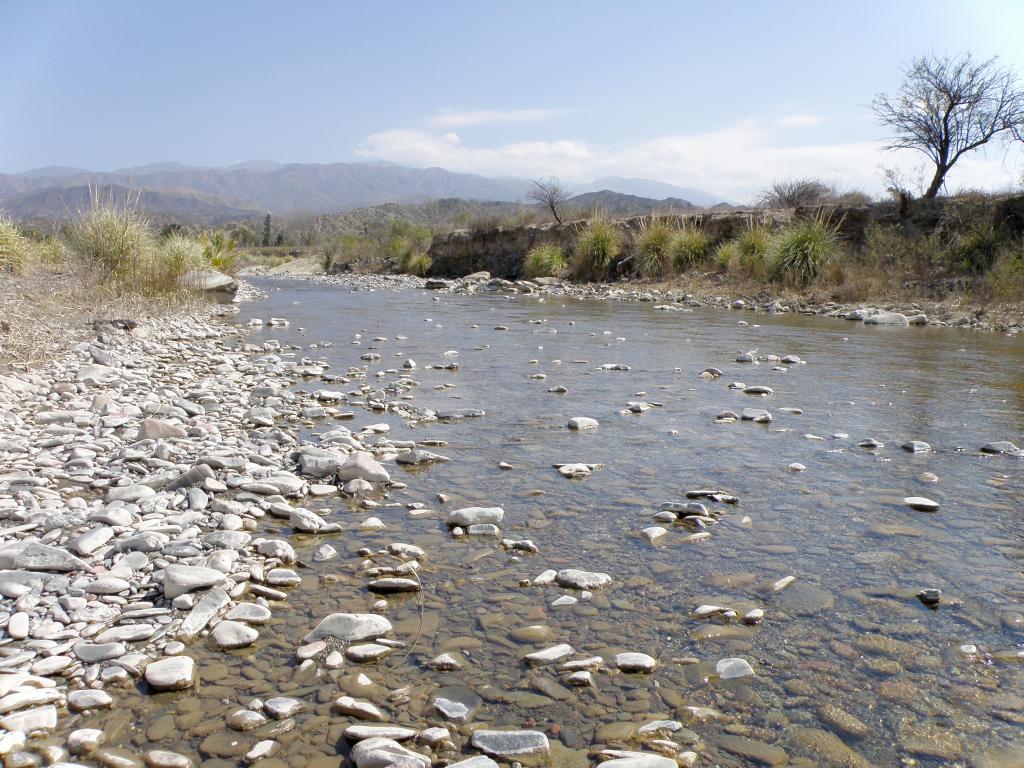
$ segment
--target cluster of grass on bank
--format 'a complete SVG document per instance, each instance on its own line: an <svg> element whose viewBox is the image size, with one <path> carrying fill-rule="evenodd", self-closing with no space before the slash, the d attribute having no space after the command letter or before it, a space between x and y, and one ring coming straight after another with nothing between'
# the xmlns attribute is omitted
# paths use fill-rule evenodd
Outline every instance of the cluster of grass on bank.
<svg viewBox="0 0 1024 768"><path fill-rule="evenodd" d="M569 252L551 244L538 246L526 254L521 271L525 277L553 276L580 281L603 281L618 273L658 281L691 272L716 276L742 288L775 286L804 291L824 292L837 301L860 301L892 295L901 286L926 287L945 280L969 284L976 299L1001 302L1024 301L1024 241L1000 232L991 224L991 217L980 216L926 233L908 233L899 225L868 224L863 243L850 243L841 238L840 222L821 212L777 226L752 214L745 229L735 237L717 241L699 227L676 216L650 216L631 229L599 215L580 227Z"/></svg>
<svg viewBox="0 0 1024 768"><path fill-rule="evenodd" d="M174 226L158 232L131 201L95 200L93 206L74 217L56 235L27 232L5 216L0 215L0 345L7 362L30 364L46 358L68 339L82 336L96 318L149 316L187 306L197 298L195 292L182 285L182 277L189 271L212 268L227 272L234 271L236 256L234 243L222 233L208 232L194 235Z"/></svg>

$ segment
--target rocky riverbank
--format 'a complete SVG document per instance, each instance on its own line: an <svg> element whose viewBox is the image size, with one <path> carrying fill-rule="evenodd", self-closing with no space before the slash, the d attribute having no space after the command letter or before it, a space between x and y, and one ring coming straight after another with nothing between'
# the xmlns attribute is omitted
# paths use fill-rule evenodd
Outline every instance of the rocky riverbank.
<svg viewBox="0 0 1024 768"><path fill-rule="evenodd" d="M768 636L799 613L836 599L788 572L750 574L750 594L701 587L678 602L678 549L664 586L626 568L608 548L568 557L557 545L566 499L553 495L551 515L525 515L526 499L475 476L473 503L455 503L465 488L430 489L431 472L469 460L463 439L450 445L418 430L487 421L484 410L455 401L432 407L425 390L471 392L483 382L473 374L472 353L507 347L519 365L535 366L537 318L480 327L477 314L462 317L473 341L419 348L437 358L416 362L408 353L414 331L377 337L365 328L394 328L407 296L373 318L352 310L375 305L348 293L323 311L355 317L349 352L330 348L340 340L305 342L294 318L267 316L232 323L235 307L211 308L171 320L101 325L97 336L31 373L0 376L0 596L0 750L7 765L98 764L112 768L186 768L201 759L212 768L245 762L257 768L337 768L346 756L359 768L427 768L434 765L491 768L500 763L582 765L605 760L615 768L676 768L713 760L784 764L790 757L777 742L784 726L787 747L844 765L869 765L859 752L814 723L860 739L878 730L838 703L824 704L819 719L783 718L780 685L792 696L785 710L817 696ZM652 513L628 497L614 511L641 511L627 535L661 547L727 546L751 522L747 497L712 486L674 489ZM409 276L310 278L355 291L423 290L575 296L558 282L506 283L482 276L440 285ZM766 377L798 379L802 358L748 353L734 360L767 379L728 387L718 369L678 371L682 382L766 404L775 392ZM620 417L642 419L645 411L702 413L678 402L653 400L626 363L580 361L576 380L554 360L545 369L581 389L587 376L614 377L631 397ZM548 470L568 489L622 469L573 451ZM743 644L733 652L705 644L698 655L670 655L662 639L691 629L700 643L730 637ZM770 410L732 406L712 419L725 430L772 424ZM597 436L614 429L596 407L557 425L565 434ZM1020 658L1018 650L989 649L968 637L955 653L1006 668ZM485 630L474 637L461 625L440 646L428 639L449 605ZM885 611L909 611L907 604L958 605L930 584ZM868 652L919 658L919 646L869 635ZM905 753L935 755L935 748L915 720L908 721ZM873 456L884 444L835 432L831 444ZM539 728L553 708L565 702L587 714ZM1001 441L971 447L979 455L1019 453L1013 443ZM933 515L940 502L908 494L903 505ZM659 639L646 645L639 630L648 617L659 623ZM936 455L921 441L909 442L900 457ZM805 462L787 464L786 477L815 476ZM275 303L281 316L303 298L298 290ZM753 727L743 721L755 711L771 711L772 720ZM654 301L609 287L608 300ZM801 415L801 408L774 407L778 421ZM517 413L489 414L491 422L516 425ZM542 384L553 400L568 392L554 380ZM517 478L512 455L494 473ZM939 744L953 760L963 753L958 741ZM446 318L437 345L456 337ZM531 366L520 374L537 383L546 377ZM479 584L509 584L481 597ZM624 633L619 616L638 623ZM419 308L436 306L420 292ZM527 344L512 348L517 329ZM808 445L827 439L806 433Z"/></svg>
<svg viewBox="0 0 1024 768"><path fill-rule="evenodd" d="M422 288L463 295L485 294L526 295L592 300L654 304L656 310L668 312L688 312L695 308L705 307L752 313L783 314L791 313L842 319L873 325L896 327L921 326L948 327L1012 334L1024 332L1024 306L1015 305L995 306L973 305L960 298L937 301L894 301L885 303L816 301L807 296L773 295L762 290L736 295L712 283L692 281L684 285L651 283L624 280L619 282L578 284L551 278L511 281L494 277L485 271L450 280L420 278L407 275L306 275L301 278L358 289L403 288Z"/></svg>
<svg viewBox="0 0 1024 768"><path fill-rule="evenodd" d="M367 380L367 365L333 376L322 361L274 341L247 343L245 329L224 324L233 307L207 309L160 322L102 324L96 337L30 373L0 375L0 520L0 728L0 754L7 765L73 764L74 759L119 767L186 768L198 755L144 748L139 756L112 743L118 735L74 723L113 707L134 688L152 696L185 692L206 684L194 650L199 643L226 653L255 646L275 611L286 610L290 591L302 584L302 568L290 536L261 535L269 519L295 536L337 534L346 526L324 519L316 501L340 494L369 510L407 486L393 478L386 465L423 465L448 459L414 443L391 442L379 423L354 431L333 422L354 415L345 406L395 413L412 422L474 415L432 413L407 402L412 360L385 385ZM306 636L293 638L298 673L330 681L351 664L371 664L408 645L391 637L388 595L422 589L418 573L425 550L396 540L382 550L359 550L369 591L378 595L371 614L343 605L309 625ZM547 760L548 739L541 731L475 729L467 741L443 727L387 725L385 712L367 698L343 695L332 704L333 712L347 722L344 735L358 768L453 763L464 748L478 755L457 764L485 768L497 760ZM284 694L242 701L198 748L202 757L232 757L261 766L277 752L282 735L319 721L303 698ZM497 535L502 509L452 509L446 516L454 536ZM611 581L609 575L566 568L537 579L586 596ZM698 755L679 744L670 759L653 753L605 755L627 766L693 765ZM480 703L457 692L433 698L435 712L455 723L466 721ZM651 672L656 662L644 654L628 653L607 662L627 672ZM582 685L605 661L599 657L565 664L572 685ZM559 645L527 661L545 665L566 659L573 651ZM334 424L315 443L299 439L300 430L328 419ZM313 378L326 385L309 396L298 395L288 387ZM409 280L369 279L361 287L376 289L415 284ZM312 560L324 563L340 554L326 541L315 549ZM509 552L536 552L532 542L502 540ZM356 682L371 692L381 687L368 669ZM438 670L460 665L449 653L429 663ZM357 530L378 530L383 524L369 516ZM285 318L267 318L266 325L287 326ZM401 689L386 699L401 702Z"/></svg>

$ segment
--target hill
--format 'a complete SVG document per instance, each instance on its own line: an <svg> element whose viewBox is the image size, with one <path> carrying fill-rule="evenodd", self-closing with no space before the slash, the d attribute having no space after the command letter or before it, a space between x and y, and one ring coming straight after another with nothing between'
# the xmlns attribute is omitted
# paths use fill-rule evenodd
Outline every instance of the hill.
<svg viewBox="0 0 1024 768"><path fill-rule="evenodd" d="M0 208L18 221L46 226L55 221L63 221L91 207L94 193L102 199L111 199L120 204L127 200L138 201L138 207L160 223L176 222L208 225L262 216L260 211L237 208L222 201L185 189L133 190L117 184L97 188L87 186L51 187L10 197L0 197Z"/></svg>
<svg viewBox="0 0 1024 768"><path fill-rule="evenodd" d="M641 215L656 212L668 213L690 210L698 207L688 200L672 197L657 199L621 193L605 189L595 192L589 192L574 196L567 201L567 205L576 210L587 212L598 209L617 217Z"/></svg>
<svg viewBox="0 0 1024 768"><path fill-rule="evenodd" d="M170 162L123 169L109 173L62 167L41 168L18 174L0 174L0 205L18 209L25 218L50 215L43 196L44 207L34 212L29 208L32 194L46 191L51 197L54 189L96 186L141 189L169 196L167 213L180 210L184 202L179 196L189 190L207 204L206 216L213 217L217 206L236 211L258 211L275 215L299 213L335 213L391 203L414 204L432 200L460 199L468 201L522 202L531 183L526 179L489 177L434 168L413 168L382 162L316 164L300 163L282 165L269 160L255 160L221 168L205 168ZM567 185L572 191L598 195L606 190L647 199L673 198L699 204L721 199L702 190L690 190L647 180L614 177L587 185ZM156 207L163 198L153 194L148 203Z"/></svg>

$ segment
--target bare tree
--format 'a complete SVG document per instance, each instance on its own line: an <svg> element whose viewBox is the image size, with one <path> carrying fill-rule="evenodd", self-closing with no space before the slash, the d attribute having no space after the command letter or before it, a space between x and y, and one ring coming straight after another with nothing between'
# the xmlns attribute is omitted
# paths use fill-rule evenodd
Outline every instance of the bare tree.
<svg viewBox="0 0 1024 768"><path fill-rule="evenodd" d="M547 207L555 219L557 223L562 224L562 207L569 198L569 194L561 185L560 181L554 177L547 179L533 180L531 189L527 193L527 198Z"/></svg>
<svg viewBox="0 0 1024 768"><path fill-rule="evenodd" d="M947 173L963 155L984 145L996 138L1024 139L1024 92L1013 70L998 66L996 58L977 63L969 53L953 57L931 55L914 58L904 72L905 80L895 96L879 94L873 102L873 109L880 123L892 129L894 135L885 148L890 150L911 149L924 153L934 165L934 175L924 194L924 198L934 198L942 187Z"/></svg>

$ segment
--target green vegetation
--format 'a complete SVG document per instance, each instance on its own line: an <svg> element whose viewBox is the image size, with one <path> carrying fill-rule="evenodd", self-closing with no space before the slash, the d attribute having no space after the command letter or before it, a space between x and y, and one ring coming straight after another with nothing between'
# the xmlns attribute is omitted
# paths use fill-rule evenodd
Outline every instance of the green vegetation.
<svg viewBox="0 0 1024 768"><path fill-rule="evenodd" d="M653 215L641 220L639 231L635 238L635 253L640 273L643 277L654 278L662 278L670 268L669 255L670 244L673 240L673 230L666 218L661 216Z"/></svg>
<svg viewBox="0 0 1024 768"><path fill-rule="evenodd" d="M102 279L115 278L128 278L130 272L141 270L155 249L155 242L148 221L129 200L120 206L111 201L105 202L95 199L91 209L78 215L65 230L65 239L72 254L100 270Z"/></svg>
<svg viewBox="0 0 1024 768"><path fill-rule="evenodd" d="M838 248L838 227L825 216L818 215L796 221L777 234L772 240L769 258L773 265L775 279L795 287L804 287L814 282L826 264L836 256Z"/></svg>
<svg viewBox="0 0 1024 768"><path fill-rule="evenodd" d="M523 272L525 277L529 279L540 277L555 277L564 271L566 267L566 256L561 247L551 244L537 246L530 250L523 262Z"/></svg>
<svg viewBox="0 0 1024 768"><path fill-rule="evenodd" d="M614 262L620 253L623 245L623 235L617 225L604 215L598 215L589 222L578 235L572 268L572 272L577 279L588 281L599 281L607 278Z"/></svg>
<svg viewBox="0 0 1024 768"><path fill-rule="evenodd" d="M681 271L691 268L703 262L711 254L712 240L703 230L693 226L686 226L673 235L668 246L668 251L676 268Z"/></svg>
<svg viewBox="0 0 1024 768"><path fill-rule="evenodd" d="M183 274L190 270L203 268L206 264L204 249L200 243L193 238L177 230L164 239L159 245L163 260L171 273Z"/></svg>
<svg viewBox="0 0 1024 768"><path fill-rule="evenodd" d="M400 270L404 273L422 277L427 275L432 265L432 259L425 252L410 252L404 256L400 262Z"/></svg>
<svg viewBox="0 0 1024 768"><path fill-rule="evenodd" d="M750 222L744 232L738 237L720 245L716 253L716 265L720 271L726 272L732 276L747 280L766 282L772 273L769 257L772 240L772 232L768 226Z"/></svg>
<svg viewBox="0 0 1024 768"><path fill-rule="evenodd" d="M208 264L217 270L230 273L234 271L237 263L237 244L234 238L219 231L204 233L202 240L202 255Z"/></svg>
<svg viewBox="0 0 1024 768"><path fill-rule="evenodd" d="M0 272L6 272L21 273L25 268L30 258L31 243L22 233L18 227L6 216L0 215Z"/></svg>
<svg viewBox="0 0 1024 768"><path fill-rule="evenodd" d="M986 276L981 291L983 298L989 298L996 302L1019 302L1024 301L1024 243L1018 243L1011 247L1005 247L995 261L992 267Z"/></svg>

